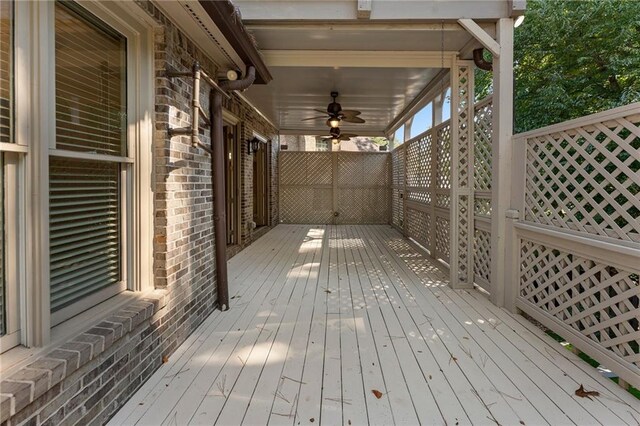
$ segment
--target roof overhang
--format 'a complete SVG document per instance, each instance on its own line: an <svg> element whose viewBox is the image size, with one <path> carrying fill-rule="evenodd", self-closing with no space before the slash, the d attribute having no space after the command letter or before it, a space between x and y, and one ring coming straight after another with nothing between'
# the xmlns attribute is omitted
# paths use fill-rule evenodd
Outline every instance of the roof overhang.
<svg viewBox="0 0 640 426"><path fill-rule="evenodd" d="M265 84L272 80L272 77L260 54L256 48L253 41L247 32L243 24L239 12L229 0L199 0L200 4L224 36L225 38L244 62L245 66L253 66L256 70L256 83L261 84Z"/></svg>
<svg viewBox="0 0 640 426"><path fill-rule="evenodd" d="M225 71L231 69L239 70L244 75L247 66L253 66L256 70L256 83L267 84L272 78L266 65L245 29L239 17L234 18L234 7L228 0L216 1L194 0L174 0L172 1L156 1L156 5L212 60L220 70Z"/></svg>

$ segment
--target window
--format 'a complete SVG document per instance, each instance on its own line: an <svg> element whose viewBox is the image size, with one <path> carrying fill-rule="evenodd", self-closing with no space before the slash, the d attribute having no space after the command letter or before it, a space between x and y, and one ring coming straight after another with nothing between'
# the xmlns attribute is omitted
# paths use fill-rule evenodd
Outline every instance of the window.
<svg viewBox="0 0 640 426"><path fill-rule="evenodd" d="M73 3L58 1L55 5L55 129L56 141L49 162L50 305L53 325L124 289L123 263L124 249L123 241L125 214L122 208L127 196L126 175L130 172L127 160L126 38ZM99 293L99 298L88 297ZM89 302L78 304L88 298ZM84 154L79 159L77 153Z"/></svg>
<svg viewBox="0 0 640 426"><path fill-rule="evenodd" d="M126 9L117 2L35 2L3 1L0 7L0 353L20 344L33 347L49 344L52 327L126 289L145 290L153 287L153 195L151 191L152 166L149 154L152 150L154 98L153 28L148 23L146 12Z"/></svg>

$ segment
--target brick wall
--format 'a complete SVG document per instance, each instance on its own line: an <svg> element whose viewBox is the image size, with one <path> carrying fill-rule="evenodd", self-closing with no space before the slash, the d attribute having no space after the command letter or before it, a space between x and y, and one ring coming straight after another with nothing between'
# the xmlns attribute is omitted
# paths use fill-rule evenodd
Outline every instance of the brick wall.
<svg viewBox="0 0 640 426"><path fill-rule="evenodd" d="M171 355L175 350L215 307L215 272L212 212L211 160L203 150L193 148L186 137L167 138L167 126L182 127L190 124L189 104L191 93L191 79L166 79L163 72L168 65L181 70L190 68L194 60L200 61L204 70L211 75L216 75L216 66L149 1L137 1L138 5L148 12L160 25L155 34L156 101L154 147L154 263L155 291L140 296L137 301L129 305L16 372L0 382L0 421L3 425L26 424L104 424L161 364L163 357ZM272 226L278 223L278 202L277 153L280 147L276 130L234 94L224 106L240 119L241 126L240 143L244 144L257 132L271 140L270 171L270 221ZM265 231L254 232L248 225L253 219L252 158L241 148L242 222L241 248L249 244ZM202 106L208 111L208 91L203 87ZM203 143L210 143L208 130L201 134Z"/></svg>

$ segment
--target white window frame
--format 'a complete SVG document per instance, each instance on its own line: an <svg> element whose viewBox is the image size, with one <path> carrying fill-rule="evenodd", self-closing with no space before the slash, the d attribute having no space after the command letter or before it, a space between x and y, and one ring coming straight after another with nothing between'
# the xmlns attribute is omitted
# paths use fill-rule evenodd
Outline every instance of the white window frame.
<svg viewBox="0 0 640 426"><path fill-rule="evenodd" d="M18 307L17 333L0 337L0 354L19 344L26 346L44 346L50 343L52 327L71 327L73 320L67 318L84 311L101 310L100 303L112 294L98 292L73 305L74 309L64 308L52 315L50 311L49 260L49 185L48 172L49 156L105 160L107 156L57 150L55 144L55 2L23 2L15 0L14 41L14 93L15 105L14 126L15 144L0 144L0 151L12 151L12 157L20 158L15 164L19 197L13 209L23 209L16 219L17 225L8 234L9 240L15 240L14 267L18 279L9 293L14 300L11 306ZM116 2L101 3L94 0L77 2L84 8L127 38L127 157L111 157L107 160L122 163L122 262L123 282L118 290L147 291L153 289L153 237L152 148L154 105L154 82L155 78L153 33L156 23L139 6ZM7 308L7 317L16 318L16 308L10 312Z"/></svg>

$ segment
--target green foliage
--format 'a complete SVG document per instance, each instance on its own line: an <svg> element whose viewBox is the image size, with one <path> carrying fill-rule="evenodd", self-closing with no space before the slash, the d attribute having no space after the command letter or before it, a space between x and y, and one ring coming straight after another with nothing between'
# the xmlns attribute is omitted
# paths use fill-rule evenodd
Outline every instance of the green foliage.
<svg viewBox="0 0 640 426"><path fill-rule="evenodd" d="M389 140L387 138L383 137L374 137L373 136L372 141L379 146L384 146L389 144Z"/></svg>
<svg viewBox="0 0 640 426"><path fill-rule="evenodd" d="M524 23L515 30L514 70L516 82L515 89L515 132L522 132L634 102L640 101L640 1L635 0L579 1L557 0L529 0ZM476 75L476 92L479 98L491 91L491 74L479 71Z"/></svg>

